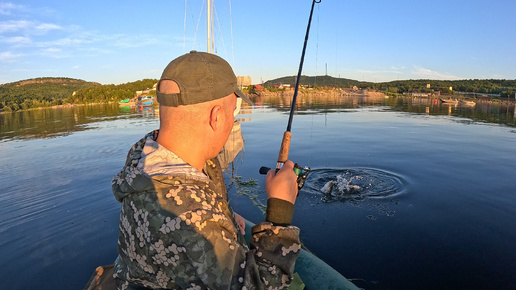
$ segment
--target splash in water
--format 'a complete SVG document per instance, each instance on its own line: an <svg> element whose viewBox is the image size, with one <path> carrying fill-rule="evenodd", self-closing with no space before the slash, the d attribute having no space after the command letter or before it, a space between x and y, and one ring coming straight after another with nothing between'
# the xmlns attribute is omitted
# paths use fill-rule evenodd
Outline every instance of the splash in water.
<svg viewBox="0 0 516 290"><path fill-rule="evenodd" d="M389 208L389 204L397 204L399 196L405 191L403 179L395 174L381 170L368 168L332 169L327 168L323 169L313 169L306 182L303 190L315 196L322 196L320 200L326 203L337 202L347 202L356 207L367 208L375 211L382 215L386 215L390 216L394 215L394 211ZM375 219L375 216L367 216L371 219Z"/></svg>
<svg viewBox="0 0 516 290"><path fill-rule="evenodd" d="M348 179L343 175L337 175L335 180L330 180L321 188L321 192L327 195L335 195L333 196L348 194L357 193L361 191L362 187L353 183L363 178L360 176L354 176Z"/></svg>

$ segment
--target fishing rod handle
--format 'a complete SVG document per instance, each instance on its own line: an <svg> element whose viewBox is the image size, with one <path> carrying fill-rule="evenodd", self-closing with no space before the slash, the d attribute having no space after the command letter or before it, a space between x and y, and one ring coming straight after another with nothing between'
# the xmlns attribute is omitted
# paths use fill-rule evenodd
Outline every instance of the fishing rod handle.
<svg viewBox="0 0 516 290"><path fill-rule="evenodd" d="M287 131L285 131L283 137L280 150L279 153L278 159L278 163L282 163L281 164L285 163L288 159L290 145L291 137L291 132Z"/></svg>

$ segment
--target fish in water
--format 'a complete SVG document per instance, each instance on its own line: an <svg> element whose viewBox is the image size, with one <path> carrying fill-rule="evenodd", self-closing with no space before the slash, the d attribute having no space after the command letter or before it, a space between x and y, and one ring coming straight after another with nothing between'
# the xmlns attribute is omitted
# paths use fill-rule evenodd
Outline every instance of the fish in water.
<svg viewBox="0 0 516 290"><path fill-rule="evenodd" d="M326 195L333 195L333 196L349 194L360 192L362 189L360 186L353 184L354 179L361 179L361 176L352 177L348 180L342 175L337 175L335 180L331 180L326 183L320 190Z"/></svg>

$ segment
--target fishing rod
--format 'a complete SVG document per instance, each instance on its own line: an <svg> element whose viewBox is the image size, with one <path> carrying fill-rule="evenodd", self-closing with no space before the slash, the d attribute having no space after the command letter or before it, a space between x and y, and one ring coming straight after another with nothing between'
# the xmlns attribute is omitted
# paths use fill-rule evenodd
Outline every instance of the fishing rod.
<svg viewBox="0 0 516 290"><path fill-rule="evenodd" d="M283 135L283 137L279 153L276 169L277 172L288 159L291 137L291 129L295 108L299 87L306 49L307 44L309 36L310 27L315 3L319 3L323 0L313 0L312 4L303 47L296 81L294 94L292 100L289 118L286 130ZM302 188L310 170L310 167L302 167L295 163L294 171L298 177L297 180L298 186L298 190ZM266 174L271 169L267 167L261 167L259 171L261 175L262 174Z"/></svg>

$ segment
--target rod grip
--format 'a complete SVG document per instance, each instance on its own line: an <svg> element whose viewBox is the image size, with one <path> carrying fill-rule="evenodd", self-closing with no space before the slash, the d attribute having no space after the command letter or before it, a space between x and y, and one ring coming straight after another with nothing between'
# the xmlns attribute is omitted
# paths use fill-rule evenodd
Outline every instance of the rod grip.
<svg viewBox="0 0 516 290"><path fill-rule="evenodd" d="M278 163L285 163L288 159L290 145L291 137L291 132L287 131L285 131L283 137L280 150L279 153L278 159Z"/></svg>

